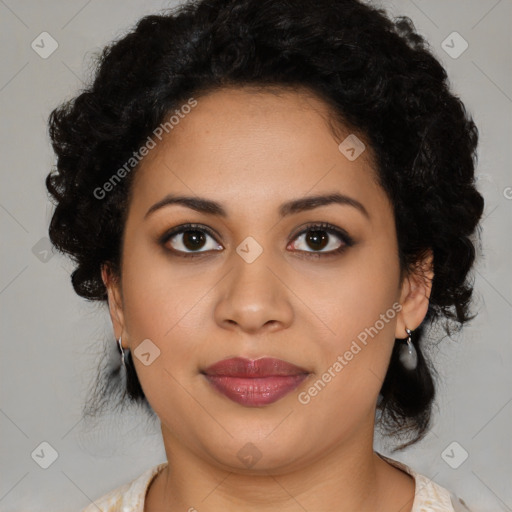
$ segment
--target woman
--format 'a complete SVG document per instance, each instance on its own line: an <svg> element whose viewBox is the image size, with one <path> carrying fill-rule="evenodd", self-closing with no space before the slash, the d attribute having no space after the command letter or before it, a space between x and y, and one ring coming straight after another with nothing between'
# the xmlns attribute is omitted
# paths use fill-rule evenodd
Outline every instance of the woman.
<svg viewBox="0 0 512 512"><path fill-rule="evenodd" d="M435 391L431 367L424 355L426 328L437 322L449 333L469 321L472 289L468 276L475 259L474 238L484 201L475 188L474 167L478 130L459 99L449 91L446 72L406 17L393 22L381 11L354 0L333 1L202 0L141 20L133 31L104 49L93 84L76 98L54 110L48 122L58 168L46 180L57 205L49 228L52 243L77 261L71 282L80 297L107 302L121 356L116 371L104 374L90 408L123 385L126 400L144 405L160 422L167 460L97 500L84 511L269 510L376 511L467 510L462 501L415 470L373 450L375 428L408 446L427 434Z"/></svg>

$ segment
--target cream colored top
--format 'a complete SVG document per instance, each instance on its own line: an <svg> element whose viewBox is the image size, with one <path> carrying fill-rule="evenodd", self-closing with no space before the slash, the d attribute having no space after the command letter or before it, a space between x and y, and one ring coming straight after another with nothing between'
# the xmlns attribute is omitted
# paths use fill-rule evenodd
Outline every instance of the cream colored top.
<svg viewBox="0 0 512 512"><path fill-rule="evenodd" d="M84 508L81 512L144 512L144 504L147 491L152 481L169 463L165 462L148 469L137 478L111 491ZM412 476L415 480L416 490L411 512L471 512L463 501L425 476L417 473L406 465L400 462L378 454L383 459Z"/></svg>

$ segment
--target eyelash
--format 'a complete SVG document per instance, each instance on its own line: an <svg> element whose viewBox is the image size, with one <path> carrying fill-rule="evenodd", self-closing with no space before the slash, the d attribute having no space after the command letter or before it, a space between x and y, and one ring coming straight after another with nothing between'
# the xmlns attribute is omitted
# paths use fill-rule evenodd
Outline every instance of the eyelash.
<svg viewBox="0 0 512 512"><path fill-rule="evenodd" d="M307 226L293 237L293 241L302 235L314 230L324 231L339 238L344 244L337 249L326 252L314 251L297 251L300 253L305 253L307 258L334 257L344 252L345 250L354 245L354 240L345 231L330 224L322 222L323 223L313 223ZM210 251L192 252L188 253L166 248L166 243L176 235L189 231L198 231L205 232L216 241L216 235L208 227L198 224L188 223L172 229L160 237L159 242L165 249L180 257L189 258L200 257Z"/></svg>

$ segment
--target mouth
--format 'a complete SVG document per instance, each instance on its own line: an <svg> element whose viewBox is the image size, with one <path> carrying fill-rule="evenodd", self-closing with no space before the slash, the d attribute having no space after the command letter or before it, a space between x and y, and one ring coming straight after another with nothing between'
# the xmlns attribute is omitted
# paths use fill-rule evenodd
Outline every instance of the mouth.
<svg viewBox="0 0 512 512"><path fill-rule="evenodd" d="M307 370L282 360L273 358L262 358L253 360L237 357L220 361L201 371L211 386L218 392L235 402L250 407L259 407L273 403L282 398L299 386L310 374Z"/></svg>

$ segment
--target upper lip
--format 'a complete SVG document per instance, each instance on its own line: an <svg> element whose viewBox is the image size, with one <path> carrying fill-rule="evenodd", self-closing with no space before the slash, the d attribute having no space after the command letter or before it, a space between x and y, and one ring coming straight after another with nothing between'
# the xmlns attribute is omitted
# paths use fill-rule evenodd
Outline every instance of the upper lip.
<svg viewBox="0 0 512 512"><path fill-rule="evenodd" d="M235 357L233 358L225 359L217 362L203 370L202 373L214 376L224 376L248 378L255 377L284 376L305 374L310 373L305 369L280 359L265 357L254 360L241 357Z"/></svg>

